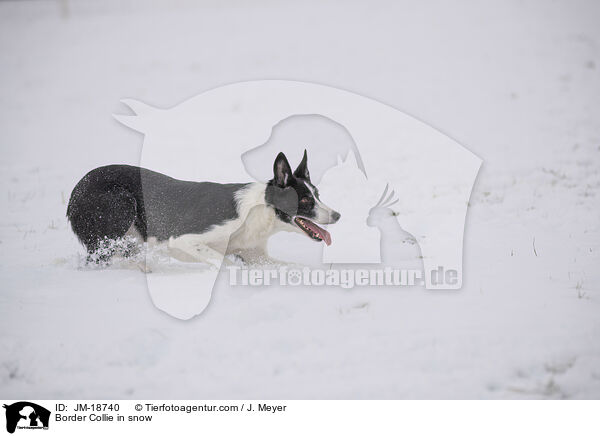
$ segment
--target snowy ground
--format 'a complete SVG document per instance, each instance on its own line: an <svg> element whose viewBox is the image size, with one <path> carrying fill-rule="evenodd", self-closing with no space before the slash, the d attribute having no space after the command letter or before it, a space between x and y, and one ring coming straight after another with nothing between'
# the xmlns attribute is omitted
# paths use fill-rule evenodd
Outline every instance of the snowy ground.
<svg viewBox="0 0 600 436"><path fill-rule="evenodd" d="M594 1L509 1L490 6L479 2L364 2L257 3L219 2L0 2L0 167L0 398L272 398L600 398L600 122L600 6ZM77 267L80 248L63 217L73 184L90 168L110 163L138 163L142 138L110 118L113 112L125 112L118 100L129 96L160 107L170 107L204 90L235 81L280 78L328 84L374 98L416 116L459 141L484 160L471 200L465 235L464 284L462 291L228 288L226 274L221 275L210 306L203 315L189 322L176 321L150 303L144 275L135 269L84 270Z"/></svg>

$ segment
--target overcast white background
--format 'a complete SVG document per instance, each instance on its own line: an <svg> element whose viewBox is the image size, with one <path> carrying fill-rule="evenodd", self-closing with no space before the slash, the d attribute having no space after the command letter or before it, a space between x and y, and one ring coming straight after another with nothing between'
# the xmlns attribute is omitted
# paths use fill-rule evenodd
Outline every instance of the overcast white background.
<svg viewBox="0 0 600 436"><path fill-rule="evenodd" d="M599 238L600 152L600 5L593 1L417 2L62 2L0 2L0 394L15 398L262 398L597 398L600 394ZM308 81L338 87L385 102L422 120L458 141L484 160L472 197L465 233L464 289L442 293L425 291L228 289L223 279L207 312L190 322L173 320L150 304L143 275L134 269L79 270L79 247L64 217L70 189L87 170L109 163L138 163L143 137L116 122L110 114L128 111L118 101L129 96L159 107L170 107L207 89L238 81L269 78Z"/></svg>

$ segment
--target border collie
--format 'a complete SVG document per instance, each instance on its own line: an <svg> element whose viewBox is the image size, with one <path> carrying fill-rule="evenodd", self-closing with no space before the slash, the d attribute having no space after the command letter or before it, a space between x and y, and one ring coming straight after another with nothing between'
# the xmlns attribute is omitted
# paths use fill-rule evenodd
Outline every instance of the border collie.
<svg viewBox="0 0 600 436"><path fill-rule="evenodd" d="M311 182L307 164L307 154L305 149L302 160L293 173L285 155L280 152L274 161L273 178L267 183L223 184L208 182L181 181L147 169L126 165L112 165L96 168L85 175L73 189L67 210L67 216L75 233L88 252L88 262L96 255L96 260L108 261L115 252L115 242L123 241L126 236L136 234L148 242L167 242L170 256L183 261L209 263L219 266L225 254L232 254L246 263L269 259L266 250L268 237L279 231L291 231L303 233L314 240L331 244L331 235L317 224L331 224L340 220L340 214L322 203L317 189Z"/></svg>

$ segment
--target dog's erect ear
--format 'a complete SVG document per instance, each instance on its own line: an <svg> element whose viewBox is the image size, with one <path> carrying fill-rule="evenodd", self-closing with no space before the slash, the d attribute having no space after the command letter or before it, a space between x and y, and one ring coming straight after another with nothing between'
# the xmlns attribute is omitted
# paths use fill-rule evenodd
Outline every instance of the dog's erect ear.
<svg viewBox="0 0 600 436"><path fill-rule="evenodd" d="M274 182L276 186L283 187L287 186L292 176L292 171L288 161L285 155L281 151L277 156L274 163Z"/></svg>
<svg viewBox="0 0 600 436"><path fill-rule="evenodd" d="M306 179L306 180L310 181L310 176L307 165L307 152L305 148L303 157L300 163L294 173L294 176L300 178Z"/></svg>

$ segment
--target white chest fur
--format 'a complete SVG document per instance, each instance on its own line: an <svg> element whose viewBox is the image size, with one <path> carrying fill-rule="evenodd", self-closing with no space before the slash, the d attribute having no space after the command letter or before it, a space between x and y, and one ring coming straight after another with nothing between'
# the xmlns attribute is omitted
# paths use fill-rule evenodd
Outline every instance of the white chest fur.
<svg viewBox="0 0 600 436"><path fill-rule="evenodd" d="M250 209L247 213L244 220L240 223L240 227L232 234L229 243L229 251L243 250L257 248L265 249L269 237L276 232L276 217L273 209L265 205L257 205Z"/></svg>

